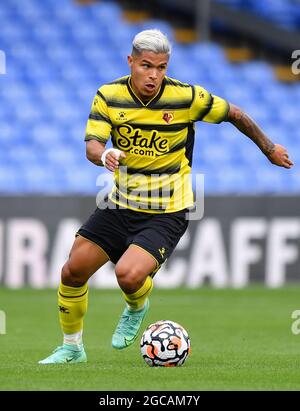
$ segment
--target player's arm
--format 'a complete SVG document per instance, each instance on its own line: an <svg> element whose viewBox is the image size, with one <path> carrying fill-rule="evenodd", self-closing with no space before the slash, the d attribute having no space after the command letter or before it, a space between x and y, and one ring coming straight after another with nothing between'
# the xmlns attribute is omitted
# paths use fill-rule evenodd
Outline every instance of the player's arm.
<svg viewBox="0 0 300 411"><path fill-rule="evenodd" d="M100 142L101 141L94 140L90 140L86 142L86 155L87 159L93 163L98 166L103 166L103 164L101 160L102 155L105 150L105 144Z"/></svg>
<svg viewBox="0 0 300 411"><path fill-rule="evenodd" d="M230 104L227 120L230 122L245 135L251 139L260 149L264 153L271 163L283 167L290 169L293 165L293 162L289 158L287 150L282 146L278 144L274 144L264 133L261 129L249 115L244 112L238 107L232 104Z"/></svg>
<svg viewBox="0 0 300 411"><path fill-rule="evenodd" d="M105 156L104 160L105 162L105 166L108 170L113 171L118 168L120 159L125 158L125 154L119 150L113 149L106 150L105 144L101 142L94 139L86 141L86 155L87 159L96 165L100 166L104 166L103 161L103 155Z"/></svg>

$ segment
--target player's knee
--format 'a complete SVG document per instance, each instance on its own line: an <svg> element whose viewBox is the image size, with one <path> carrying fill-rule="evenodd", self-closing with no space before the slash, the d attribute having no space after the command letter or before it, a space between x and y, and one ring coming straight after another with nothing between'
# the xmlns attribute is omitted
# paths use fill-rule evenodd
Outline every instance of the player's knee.
<svg viewBox="0 0 300 411"><path fill-rule="evenodd" d="M138 290L142 285L144 278L144 274L142 269L136 266L128 266L124 264L117 264L115 268L116 277L119 284L123 291L128 293L132 293Z"/></svg>
<svg viewBox="0 0 300 411"><path fill-rule="evenodd" d="M69 286L75 286L73 287L85 285L84 284L85 282L82 277L82 273L78 272L78 271L68 260L63 267L62 269L61 276L62 283Z"/></svg>

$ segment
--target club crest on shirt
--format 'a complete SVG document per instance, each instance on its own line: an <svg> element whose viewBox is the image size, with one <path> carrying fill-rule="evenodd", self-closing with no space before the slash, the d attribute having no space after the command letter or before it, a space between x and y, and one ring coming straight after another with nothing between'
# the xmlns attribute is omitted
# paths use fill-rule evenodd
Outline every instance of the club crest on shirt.
<svg viewBox="0 0 300 411"><path fill-rule="evenodd" d="M174 118L174 113L172 112L166 111L163 113L163 117L162 117L165 122L166 120L166 124L167 122L168 124L172 122Z"/></svg>

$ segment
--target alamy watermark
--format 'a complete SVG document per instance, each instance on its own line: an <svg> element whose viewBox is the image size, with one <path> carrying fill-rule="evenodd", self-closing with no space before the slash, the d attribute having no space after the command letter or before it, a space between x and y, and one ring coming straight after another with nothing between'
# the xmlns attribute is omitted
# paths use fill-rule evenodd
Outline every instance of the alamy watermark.
<svg viewBox="0 0 300 411"><path fill-rule="evenodd" d="M2 334L6 334L6 315L4 311L0 310L0 335Z"/></svg>
<svg viewBox="0 0 300 411"><path fill-rule="evenodd" d="M293 321L291 328L291 332L295 335L296 335L300 334L300 310L296 310L292 312L291 318L295 320L296 321Z"/></svg>
<svg viewBox="0 0 300 411"><path fill-rule="evenodd" d="M294 50L292 53L291 58L294 60L292 64L291 69L293 74L296 75L300 74L300 50Z"/></svg>
<svg viewBox="0 0 300 411"><path fill-rule="evenodd" d="M146 175L142 173L136 173L132 174L127 172L127 167L122 166L114 176L114 182L110 174L102 174L98 176L96 184L99 189L96 199L97 208L104 209L129 208L144 212L148 211L153 213L170 212L177 210L186 210L186 220L200 220L204 214L204 175L199 173L183 174L178 173L172 174L152 174ZM112 187L110 195L108 193Z"/></svg>
<svg viewBox="0 0 300 411"><path fill-rule="evenodd" d="M6 74L6 55L4 51L2 50L0 50L0 75L2 74Z"/></svg>

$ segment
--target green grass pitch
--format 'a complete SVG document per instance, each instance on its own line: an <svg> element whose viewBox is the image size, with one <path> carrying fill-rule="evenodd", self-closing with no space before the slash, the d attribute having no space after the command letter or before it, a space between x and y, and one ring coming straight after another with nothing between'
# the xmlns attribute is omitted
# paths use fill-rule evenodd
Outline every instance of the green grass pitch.
<svg viewBox="0 0 300 411"><path fill-rule="evenodd" d="M272 291L256 285L241 290L204 288L193 290L185 289L167 290L155 289L152 294L150 310L143 325L143 329L152 322L162 319L169 319L180 323L189 331L192 351L190 357L182 367L170 368L150 368L140 356L139 339L126 350L117 351L111 348L111 336L123 307L120 290L90 290L89 308L85 321L84 343L88 358L88 364L48 366L37 365L37 361L48 355L56 346L62 344L56 305L56 290L16 290L0 289L0 309L6 313L6 334L0 335L0 390L68 390L123 391L156 390L160 391L181 390L300 390L300 335L294 335L291 331L292 320L291 315L294 310L300 309L300 287L295 285Z"/></svg>

